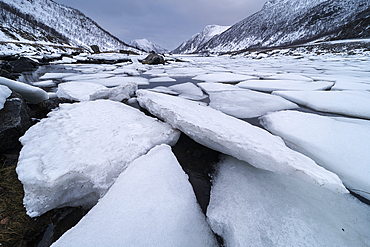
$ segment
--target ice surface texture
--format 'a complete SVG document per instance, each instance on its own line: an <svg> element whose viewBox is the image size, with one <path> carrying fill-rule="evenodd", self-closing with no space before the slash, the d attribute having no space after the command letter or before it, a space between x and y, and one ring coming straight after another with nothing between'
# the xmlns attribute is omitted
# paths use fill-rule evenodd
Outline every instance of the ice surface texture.
<svg viewBox="0 0 370 247"><path fill-rule="evenodd" d="M20 82L12 80L2 77L0 77L0 84L4 85L8 87L18 93L21 94L24 99L28 102L34 104L36 104L45 100L49 99L48 93L40 88L36 87Z"/></svg>
<svg viewBox="0 0 370 247"><path fill-rule="evenodd" d="M307 157L286 147L281 138L272 135L266 131L206 106L203 106L196 102L192 102L181 98L143 90L137 90L138 101L141 106L147 109L154 115L164 120L175 128L180 130L199 143L213 149L233 156L241 160L247 161L254 166L266 170L288 174L298 177L306 181L343 193L347 192L340 180L336 175L319 166L313 161Z"/></svg>
<svg viewBox="0 0 370 247"><path fill-rule="evenodd" d="M357 119L343 118L334 118L293 111L283 111L285 112L271 113L261 118L263 125L273 133L280 136L293 148L305 154L315 160L318 164L335 173L340 177L345 185L350 189L364 197L370 199L370 171L369 167L370 161L370 121Z"/></svg>
<svg viewBox="0 0 370 247"><path fill-rule="evenodd" d="M179 136L179 132L173 129L169 125L147 116L138 110L121 103L104 100L99 100L72 104L62 104L59 110L51 112L48 117L30 128L20 140L23 146L20 155L17 168L18 178L23 184L25 193L24 202L28 215L34 217L54 208L68 206L91 206L97 202L98 198L104 194L128 164L158 144L166 143L171 145L175 143Z"/></svg>
<svg viewBox="0 0 370 247"><path fill-rule="evenodd" d="M61 237L52 247L65 246L100 246L159 246L163 247L204 246L217 246L215 239L196 200L194 193L186 175L172 153L170 146L162 145L154 148L148 154L137 159L122 173L108 192L90 212L73 228Z"/></svg>
<svg viewBox="0 0 370 247"><path fill-rule="evenodd" d="M64 98L76 101L86 101L90 100L90 95L91 95L103 89L106 89L106 87L102 85L94 83L75 81L77 82L72 82L62 83L58 85L57 96L60 98Z"/></svg>
<svg viewBox="0 0 370 247"><path fill-rule="evenodd" d="M269 172L254 168L246 163L227 156L221 164L216 176L213 181L210 203L207 212L207 216L213 231L223 237L226 246L231 247L253 246L257 247L272 246L370 246L369 232L370 226L370 208L349 194L338 194L301 181L293 177Z"/></svg>

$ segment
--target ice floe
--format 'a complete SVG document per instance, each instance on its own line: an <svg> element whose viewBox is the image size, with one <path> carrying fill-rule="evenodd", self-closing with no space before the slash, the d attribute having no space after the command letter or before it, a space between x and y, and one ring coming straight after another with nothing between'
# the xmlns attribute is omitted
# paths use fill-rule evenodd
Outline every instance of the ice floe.
<svg viewBox="0 0 370 247"><path fill-rule="evenodd" d="M251 80L240 82L237 86L244 88L260 91L266 92L270 92L279 90L288 91L306 91L323 90L330 89L334 84L334 82L324 81L320 81L312 82L306 81L284 80L271 80L265 79L263 80Z"/></svg>
<svg viewBox="0 0 370 247"><path fill-rule="evenodd" d="M5 104L7 98L11 95L12 91L6 86L2 85L0 85L0 110L4 108L4 104Z"/></svg>
<svg viewBox="0 0 370 247"><path fill-rule="evenodd" d="M224 73L218 72L216 73L207 74L203 75L199 75L193 78L195 80L209 82L215 82L232 83L236 83L247 80L252 79L256 79L256 77L239 74L232 73L228 72L222 72Z"/></svg>
<svg viewBox="0 0 370 247"><path fill-rule="evenodd" d="M179 93L179 97L181 97L194 100L199 100L203 99L207 97L199 87L190 82L185 82L187 83L183 83L170 86L169 89L170 89L178 93Z"/></svg>
<svg viewBox="0 0 370 247"><path fill-rule="evenodd" d="M0 85L4 85L18 93L28 102L34 104L36 104L48 99L49 99L48 93L42 89L37 87L31 86L31 85L16 81L2 77L0 77Z"/></svg>
<svg viewBox="0 0 370 247"><path fill-rule="evenodd" d="M252 118L261 116L269 112L298 108L298 105L286 100L281 97L277 97L274 95L258 92L253 91L245 89L241 89L237 91L235 90L230 91L208 92L210 98L210 102L209 106L226 114L239 118Z"/></svg>
<svg viewBox="0 0 370 247"><path fill-rule="evenodd" d="M318 111L334 113L361 118L370 119L370 92L362 91L293 91L289 92L285 91L278 91L273 93L289 100L296 103L313 109Z"/></svg>
<svg viewBox="0 0 370 247"><path fill-rule="evenodd" d="M52 81L54 80L46 80L44 81L40 81L32 83L34 86L41 87L54 87L56 84Z"/></svg>
<svg viewBox="0 0 370 247"><path fill-rule="evenodd" d="M89 80L88 82L99 84L103 85L107 87L111 87L118 86L122 84L132 83L136 83L138 85L149 85L149 80L145 78L141 77L121 76L115 76L113 77L105 78Z"/></svg>
<svg viewBox="0 0 370 247"><path fill-rule="evenodd" d="M62 236L52 247L63 246L163 246L173 247L194 246L217 246L216 240L196 200L194 193L186 175L172 153L170 146L162 145L154 148L148 154L137 159L121 174L107 193L98 203L77 225Z"/></svg>
<svg viewBox="0 0 370 247"><path fill-rule="evenodd" d="M341 178L345 186L364 197L370 199L370 171L369 167L370 159L370 121L357 119L343 118L335 118L293 111L283 111L285 112L271 113L261 118L262 124L271 132L282 137L287 143L291 147L305 154L315 160L318 164L335 173Z"/></svg>
<svg viewBox="0 0 370 247"><path fill-rule="evenodd" d="M286 147L281 138L272 135L268 132L236 118L227 115L210 107L201 105L199 103L172 96L157 93L144 90L137 90L138 103L154 115L164 120L172 126L178 129L199 143L210 148L235 157L248 162L254 166L266 170L288 174L298 177L306 181L343 193L347 192L340 180L336 175L319 166L313 161L307 157Z"/></svg>
<svg viewBox="0 0 370 247"><path fill-rule="evenodd" d="M293 177L269 172L254 168L247 163L237 160L231 157L226 157L220 164L212 185L210 203L207 210L207 217L213 231L224 239L224 244L229 247L244 246L350 246L368 246L370 242L369 230L370 226L370 207L362 203L349 194L338 194L303 182Z"/></svg>
<svg viewBox="0 0 370 247"><path fill-rule="evenodd" d="M124 104L107 100L99 100L72 104L61 104L59 109L50 113L48 117L30 128L20 140L23 146L20 155L17 167L18 178L22 183L25 191L24 204L28 214L32 217L40 215L53 208L69 206L93 206L100 197L104 195L114 181L129 163L147 152L155 146L164 143L172 145L176 143L180 133L168 125L146 115L138 110Z"/></svg>
<svg viewBox="0 0 370 247"><path fill-rule="evenodd" d="M171 78L167 76L158 76L160 77L152 78L149 80L149 83L154 82L176 82L176 79Z"/></svg>
<svg viewBox="0 0 370 247"><path fill-rule="evenodd" d="M44 75L39 78L43 80L54 79L61 79L69 76L73 76L77 74L74 73L45 73Z"/></svg>
<svg viewBox="0 0 370 247"><path fill-rule="evenodd" d="M112 88L104 88L90 95L90 100L107 99L120 102L124 100L128 100L129 99L134 95L138 88L138 85L135 83L126 83L128 84L123 84L119 86Z"/></svg>
<svg viewBox="0 0 370 247"><path fill-rule="evenodd" d="M58 85L57 96L60 98L64 98L76 101L86 101L90 100L90 95L91 95L103 89L106 89L106 87L102 85L94 83L78 81L76 82L72 82L62 83Z"/></svg>

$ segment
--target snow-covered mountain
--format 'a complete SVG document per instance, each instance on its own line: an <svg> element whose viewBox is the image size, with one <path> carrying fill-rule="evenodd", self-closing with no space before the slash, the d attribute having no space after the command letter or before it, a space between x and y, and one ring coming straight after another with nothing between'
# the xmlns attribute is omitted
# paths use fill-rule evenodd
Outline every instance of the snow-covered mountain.
<svg viewBox="0 0 370 247"><path fill-rule="evenodd" d="M237 23L221 34L214 37L200 47L196 52L227 52L241 50L249 48L257 48L290 45L304 43L338 32L345 24L355 21L359 13L369 9L370 0L270 0L265 3L262 9L258 12Z"/></svg>
<svg viewBox="0 0 370 247"><path fill-rule="evenodd" d="M94 21L79 11L75 9L61 5L51 0L0 0L0 41L34 41L61 44L68 44L74 46L84 47L90 49L90 45L98 45L102 51L109 50L130 50L137 51L103 29Z"/></svg>
<svg viewBox="0 0 370 247"><path fill-rule="evenodd" d="M130 42L130 45L139 49L143 50L147 52L152 52L152 51L156 53L168 53L168 50L163 48L158 45L157 45L146 39L135 39Z"/></svg>
<svg viewBox="0 0 370 247"><path fill-rule="evenodd" d="M196 51L199 47L208 41L215 36L220 34L229 28L231 27L229 26L209 25L208 24L201 32L194 35L188 40L184 42L178 47L174 50L171 52L175 54L186 53L192 53Z"/></svg>

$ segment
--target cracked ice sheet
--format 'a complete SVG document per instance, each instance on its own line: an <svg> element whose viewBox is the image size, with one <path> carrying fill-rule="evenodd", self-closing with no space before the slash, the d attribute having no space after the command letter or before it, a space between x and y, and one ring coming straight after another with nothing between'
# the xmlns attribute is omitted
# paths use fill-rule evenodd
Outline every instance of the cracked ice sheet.
<svg viewBox="0 0 370 247"><path fill-rule="evenodd" d="M196 80L210 82L217 82L232 83L236 83L247 80L252 79L256 79L256 77L246 75L231 73L226 72L222 73L220 72L215 73L202 75L199 75L191 79Z"/></svg>
<svg viewBox="0 0 370 247"><path fill-rule="evenodd" d="M173 247L194 246L218 246L215 239L196 200L195 195L186 175L173 154L170 147L165 144L154 148L147 154L135 160L119 177L107 193L89 213L73 228L63 235L53 246L79 246L163 246Z"/></svg>
<svg viewBox="0 0 370 247"><path fill-rule="evenodd" d="M370 92L358 91L277 91L272 94L278 95L286 99L298 104L303 105L315 110L325 112L335 113L350 116L361 118L370 119Z"/></svg>
<svg viewBox="0 0 370 247"><path fill-rule="evenodd" d="M267 170L287 174L298 177L303 180L341 193L347 193L340 179L334 174L317 165L316 163L307 157L286 147L281 138L272 135L268 132L243 121L227 115L210 107L194 102L177 97L166 95L145 90L137 90L138 103L154 115L164 120L172 126L178 129L199 143L210 148L248 162L256 167Z"/></svg>
<svg viewBox="0 0 370 247"><path fill-rule="evenodd" d="M69 206L91 206L95 204L100 196L104 195L114 181L130 162L142 155L158 144L166 143L171 145L176 143L180 133L168 125L146 115L138 110L121 103L105 100L98 100L72 104L61 104L59 110L53 111L44 119L30 128L20 140L23 146L20 155L17 168L18 178L23 184L25 192L24 203L27 210L27 214L33 217L40 215L54 208Z"/></svg>
<svg viewBox="0 0 370 247"><path fill-rule="evenodd" d="M238 246L326 246L368 246L370 242L370 208L349 194L340 194L305 183L293 177L254 168L247 163L240 161L228 156L219 165L214 178L211 193L210 203L207 209L207 217L213 231L224 239L225 246L231 247Z"/></svg>
<svg viewBox="0 0 370 247"><path fill-rule="evenodd" d="M265 92L280 91L304 91L325 90L331 88L334 84L334 82L323 81L317 82L300 81L290 80L267 80L250 80L241 82L236 85L239 87L259 91Z"/></svg>
<svg viewBox="0 0 370 247"><path fill-rule="evenodd" d="M305 154L315 160L318 164L335 173L340 177L345 185L356 193L370 200L370 169L369 171L370 156L369 152L370 148L370 121L357 119L343 118L334 118L293 111L283 111L285 112L271 113L261 118L261 123L271 132L282 137L291 147Z"/></svg>
<svg viewBox="0 0 370 247"><path fill-rule="evenodd" d="M261 116L269 112L298 108L299 106L281 97L276 97L272 95L240 88L229 84L213 83L199 83L198 85L204 89L208 94L210 98L210 102L209 106L226 114L239 118L252 118Z"/></svg>

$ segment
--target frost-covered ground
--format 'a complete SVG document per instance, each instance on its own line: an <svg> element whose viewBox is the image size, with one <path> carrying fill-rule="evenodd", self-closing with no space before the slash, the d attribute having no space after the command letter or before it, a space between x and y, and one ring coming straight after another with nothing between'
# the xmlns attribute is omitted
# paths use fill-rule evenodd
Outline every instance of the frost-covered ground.
<svg viewBox="0 0 370 247"><path fill-rule="evenodd" d="M166 181L168 167L157 167L164 172L159 175L147 173L153 166L135 159L157 145L165 143L174 144L177 129L204 145L225 154L214 175L210 204L206 216L212 230L223 238L226 246L243 246L247 243L256 246L370 246L370 207L350 194L344 187L370 200L369 112L370 84L370 52L360 52L356 55L335 54L317 55L312 53L289 56L282 50L267 54L250 54L246 56L203 57L187 56L178 57L185 62L177 62L171 57L166 65L143 65L137 62L138 57L130 56L133 62L105 65L58 63L56 72L49 66L35 72L33 86L42 88L55 96L61 96L83 102L63 105L29 130L21 140L24 146L19 161L20 178L26 189L25 204L29 213L33 216L52 208L66 205L93 204L100 200L86 217L62 239L63 243L74 240L81 230L98 239L105 211L114 213L111 224L104 224L104 240L107 245L128 239L126 234L113 234L123 225L140 237L150 236L135 231L154 232L159 239L171 232L155 233L156 222L168 224L171 229L173 208L178 210L176 200L165 199L174 191L187 191L185 197L193 209L177 212L198 220L194 228L205 229L198 211L192 204L193 199L186 181L173 185ZM140 219L148 228L139 227L133 214L127 215L124 208L142 210L147 217ZM138 103L159 119L156 120L130 109ZM130 180L141 173L145 176L147 190ZM110 102L110 95L124 95L124 103ZM169 148L159 161L172 159ZM180 238L192 238L193 231L188 234L171 235ZM137 150L133 157L124 158L131 149ZM131 201L122 208L117 205L117 201ZM143 199L152 192L155 196L152 201ZM129 190L132 192L119 194L118 190ZM171 186L171 191L156 186ZM74 56L69 62L82 59ZM144 160L153 156L153 149ZM178 231L187 231L179 225ZM171 211L163 211L164 205ZM72 204L67 201L77 199ZM187 243L182 239L178 243ZM88 100L103 99L93 102Z"/></svg>

